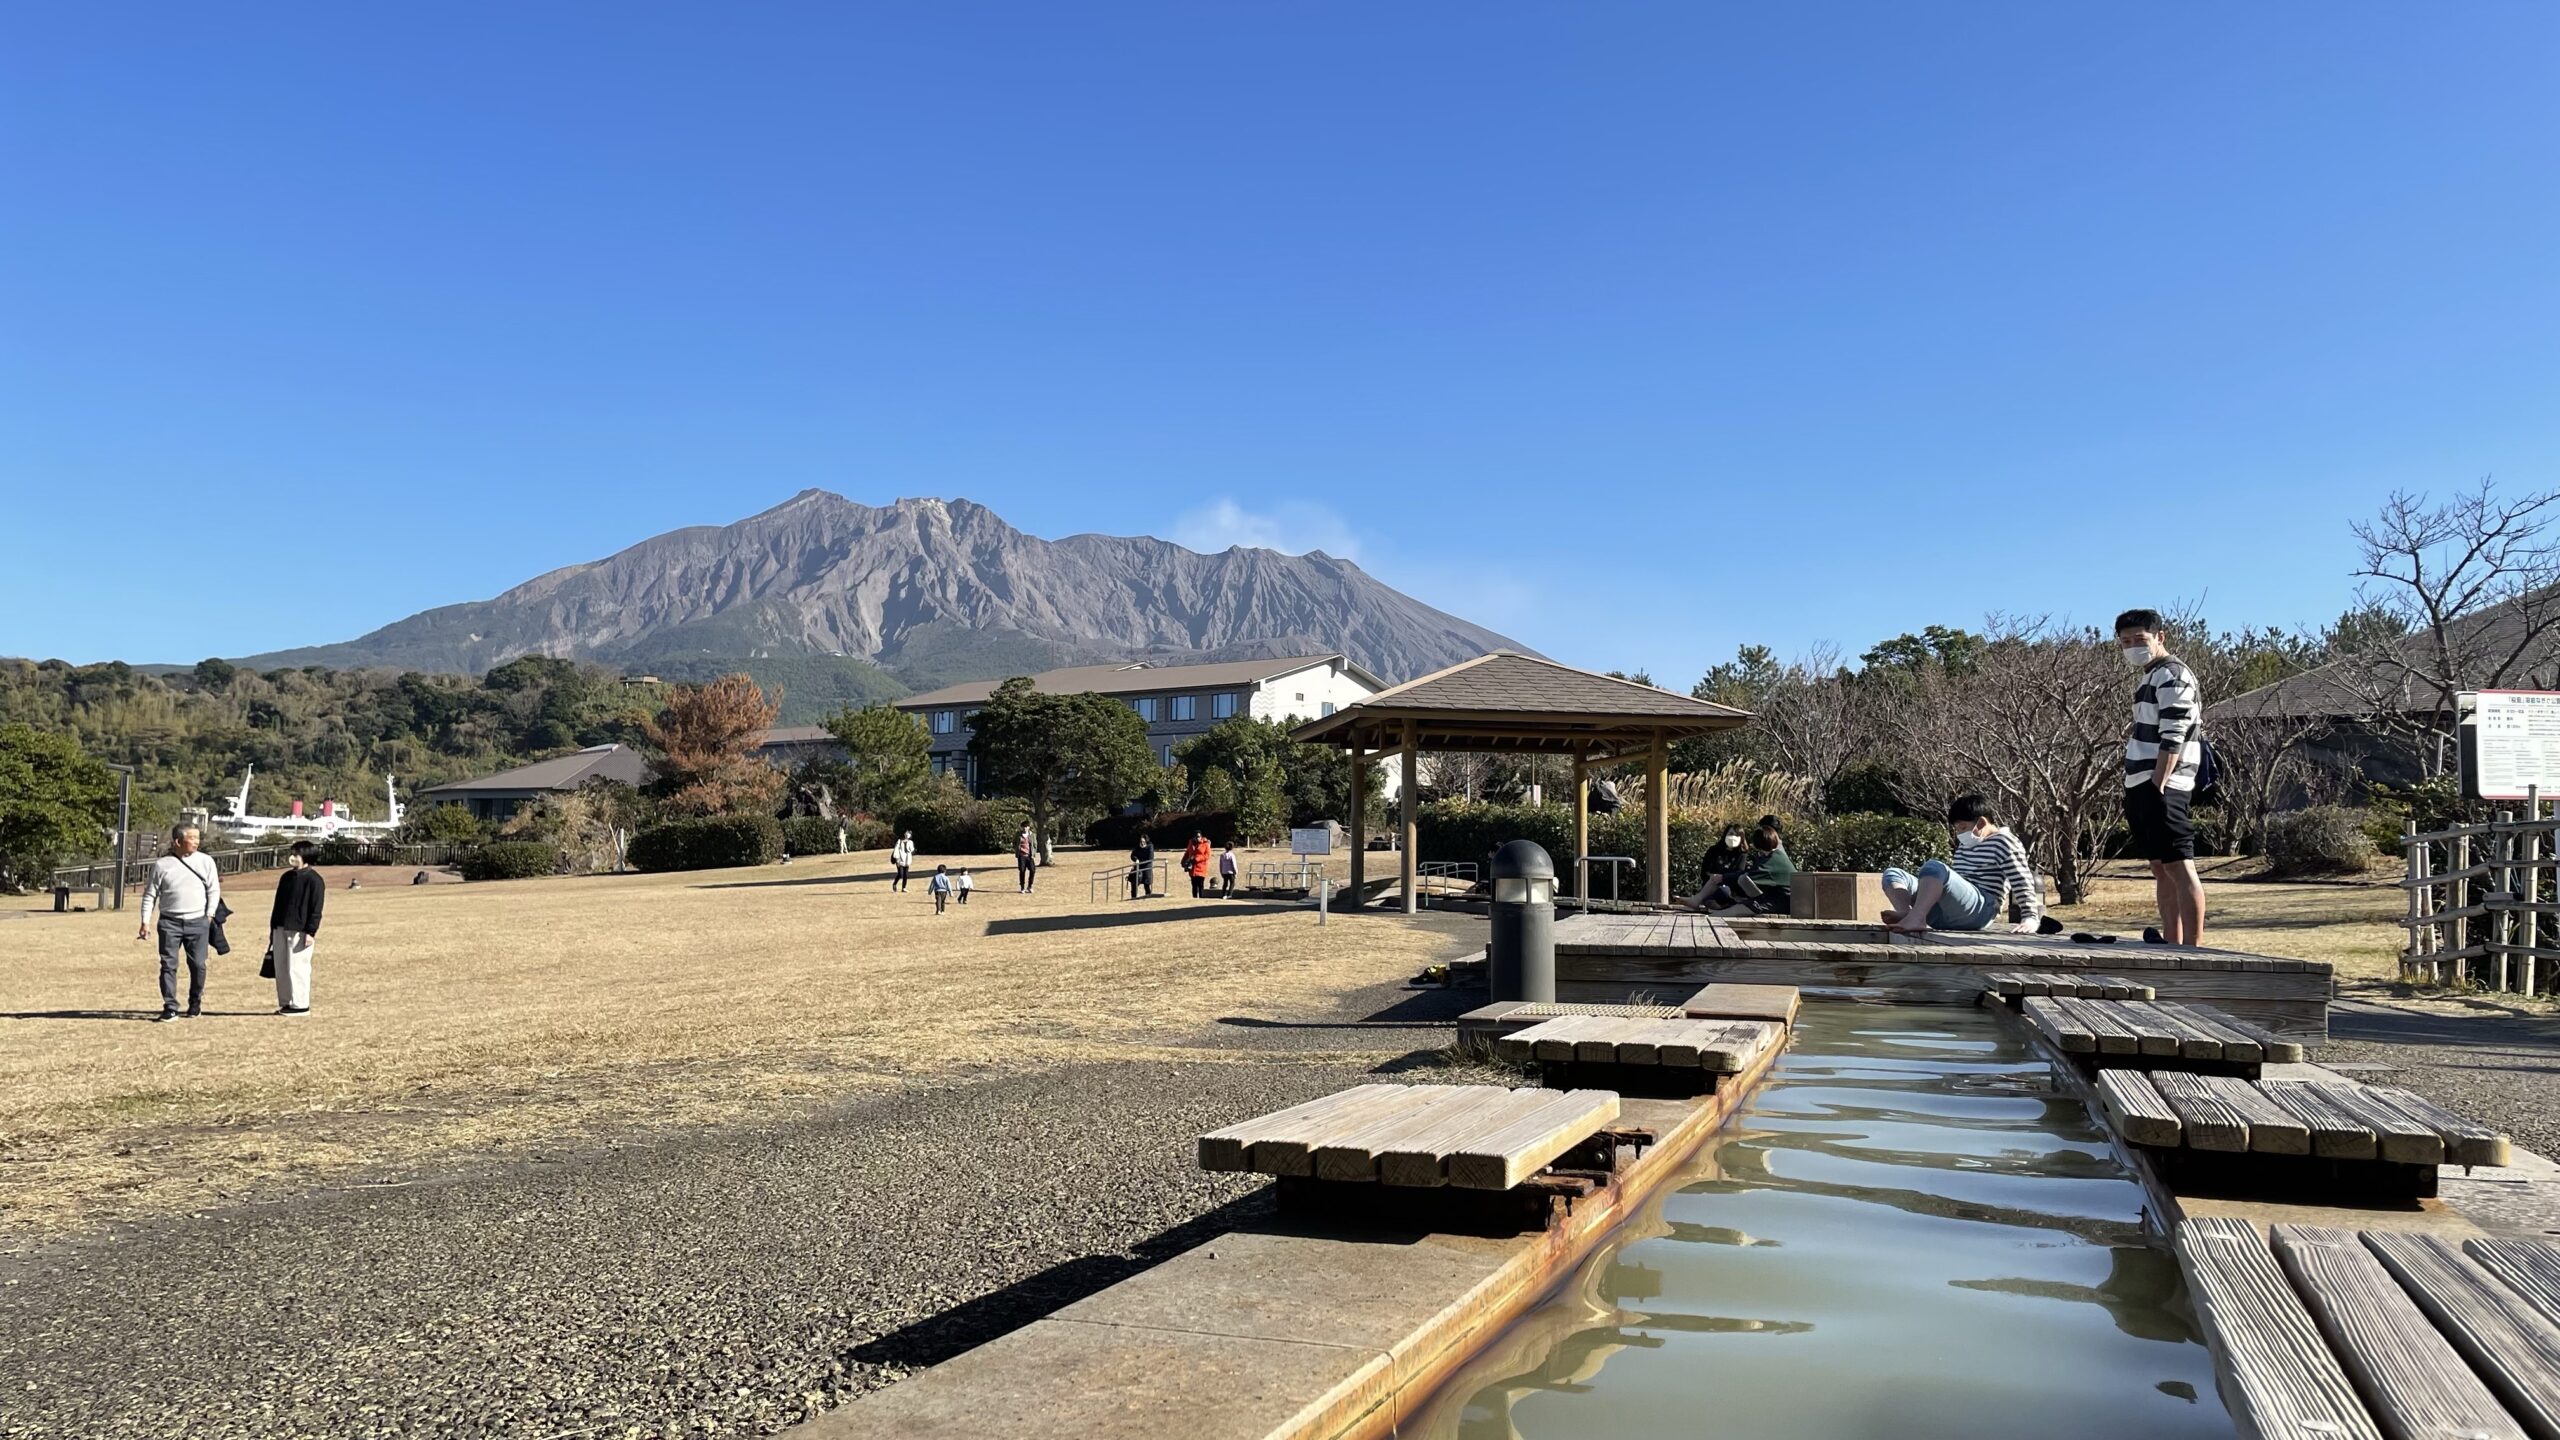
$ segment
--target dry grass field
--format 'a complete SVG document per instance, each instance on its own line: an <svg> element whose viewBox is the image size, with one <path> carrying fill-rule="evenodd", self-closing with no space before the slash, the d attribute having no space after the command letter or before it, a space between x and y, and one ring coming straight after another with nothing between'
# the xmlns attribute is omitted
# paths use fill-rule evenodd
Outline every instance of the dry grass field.
<svg viewBox="0 0 2560 1440"><path fill-rule="evenodd" d="M1108 857L1064 854L1033 897L1015 895L1009 858L987 856L972 905L937 917L922 884L893 895L882 854L869 853L752 870L330 891L309 1017L275 1017L271 984L255 977L262 932L216 962L205 1019L156 1026L156 963L128 914L12 914L0 934L0 1239L16 1245L119 1218L224 1205L518 1159L677 1126L801 1114L866 1089L1062 1060L1162 1055L1285 1064L1271 1053L1199 1048L1203 1030L1225 1015L1285 1020L1335 993L1404 976L1481 938L1481 919L1357 917L1319 928L1311 911L1215 900L1090 901L1084 876ZM238 907L264 921L264 894Z"/></svg>
<svg viewBox="0 0 2560 1440"><path fill-rule="evenodd" d="M2213 946L2288 958L2327 961L2334 966L2342 988L2371 988L2396 984L2403 933L2398 922L2405 913L2404 892L2383 885L2207 882L2206 942ZM2072 927L2136 935L2157 916L2152 886L2147 876L2139 880L2108 878L2095 882L2088 902L2054 912Z"/></svg>

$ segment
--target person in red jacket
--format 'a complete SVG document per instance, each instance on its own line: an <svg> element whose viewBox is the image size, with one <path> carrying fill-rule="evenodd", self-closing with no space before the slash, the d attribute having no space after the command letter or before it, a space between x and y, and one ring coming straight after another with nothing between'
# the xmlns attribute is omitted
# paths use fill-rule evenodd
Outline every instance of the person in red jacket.
<svg viewBox="0 0 2560 1440"><path fill-rule="evenodd" d="M1204 898L1206 891L1206 880L1212 856L1211 847L1204 834L1195 831L1184 852L1184 867L1190 877L1193 898Z"/></svg>

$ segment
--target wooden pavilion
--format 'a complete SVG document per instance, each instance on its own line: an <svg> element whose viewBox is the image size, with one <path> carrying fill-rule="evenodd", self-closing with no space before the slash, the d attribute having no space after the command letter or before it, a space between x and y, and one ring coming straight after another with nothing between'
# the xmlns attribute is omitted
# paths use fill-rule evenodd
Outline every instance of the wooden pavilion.
<svg viewBox="0 0 2560 1440"><path fill-rule="evenodd" d="M1574 855L1558 861L1575 867L1577 893L1588 895L1589 811L1589 775L1593 767L1640 759L1646 764L1647 899L1662 903L1671 899L1667 781L1669 748L1678 739L1740 726L1752 717L1746 711L1517 653L1499 650L1394 687L1293 731L1294 740L1346 749L1356 762L1402 756L1399 848L1404 912L1415 913L1418 903L1417 759L1424 752L1565 755L1574 762ZM1364 827L1366 764L1355 763L1349 822L1351 892L1356 900L1365 894L1366 842Z"/></svg>

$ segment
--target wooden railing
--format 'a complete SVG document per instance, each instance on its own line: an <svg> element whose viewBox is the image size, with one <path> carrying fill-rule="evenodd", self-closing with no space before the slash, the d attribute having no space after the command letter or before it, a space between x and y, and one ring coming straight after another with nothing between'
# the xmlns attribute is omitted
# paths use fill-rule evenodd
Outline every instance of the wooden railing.
<svg viewBox="0 0 2560 1440"><path fill-rule="evenodd" d="M2528 795L2523 814L2499 810L2491 820L2420 833L2412 820L2404 828L2407 941L2401 959L2405 981L2526 994L2549 992L2560 975L2560 810L2535 793Z"/></svg>

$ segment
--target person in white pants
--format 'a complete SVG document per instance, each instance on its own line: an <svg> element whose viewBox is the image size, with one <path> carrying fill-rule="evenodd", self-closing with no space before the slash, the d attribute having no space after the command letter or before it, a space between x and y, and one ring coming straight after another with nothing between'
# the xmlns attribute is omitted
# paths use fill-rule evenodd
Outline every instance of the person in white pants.
<svg viewBox="0 0 2560 1440"><path fill-rule="evenodd" d="M280 1015L308 1014L311 995L311 959L325 901L326 882L309 863L317 848L309 841L294 843L287 857L287 870L279 879L270 921L269 958L276 986Z"/></svg>

